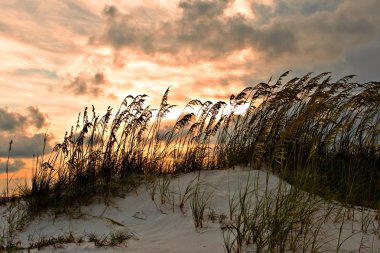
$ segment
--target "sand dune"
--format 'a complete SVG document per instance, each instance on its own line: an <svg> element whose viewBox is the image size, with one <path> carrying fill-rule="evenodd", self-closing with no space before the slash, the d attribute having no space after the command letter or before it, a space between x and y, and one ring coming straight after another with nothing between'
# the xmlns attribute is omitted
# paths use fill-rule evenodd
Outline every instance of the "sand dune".
<svg viewBox="0 0 380 253"><path fill-rule="evenodd" d="M262 196L266 193L274 193L281 183L285 191L291 190L291 186L265 171L249 170L242 168L232 170L212 171L201 171L200 176L202 191L211 196L210 201L205 213L203 228L195 228L190 205L190 199L186 202L182 210L179 206L180 199L183 195L187 186L197 178L198 173L189 173L173 177L165 183L169 184L168 191L161 194L160 190L165 191L163 181L158 180L156 184L143 184L136 191L128 193L124 196L112 198L107 206L101 198L90 204L81 206L58 217L48 214L42 214L36 218L17 234L14 240L19 241L20 245L26 248L43 238L52 238L72 234L76 241L82 237L82 243L59 243L38 249L29 249L30 252L193 252L225 252L222 227L229 225L229 200L247 185L255 185L254 194ZM336 210L345 210L336 204L330 218L325 221L321 229L320 238L321 244L320 251L331 252L336 252L337 245L342 242L339 252L379 252L380 248L379 227L374 223L368 225L367 233L361 232L361 224L364 220L363 212L356 208L353 212L354 216L348 217L342 222L337 221ZM118 232L124 232L132 237L117 246L96 247L94 242L88 242L91 234L96 234L100 239ZM243 252L257 252L254 244L243 246ZM375 221L374 216L376 211L370 210L366 212L363 208L367 216ZM6 209L2 208L3 217L6 217ZM339 231L342 226L342 231L339 243ZM303 252L300 247L297 251Z"/></svg>

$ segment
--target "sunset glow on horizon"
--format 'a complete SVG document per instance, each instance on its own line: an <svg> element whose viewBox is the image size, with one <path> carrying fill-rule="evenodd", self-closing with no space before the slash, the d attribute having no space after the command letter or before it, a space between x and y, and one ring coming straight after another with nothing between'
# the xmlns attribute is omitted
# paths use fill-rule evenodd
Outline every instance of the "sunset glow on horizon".
<svg viewBox="0 0 380 253"><path fill-rule="evenodd" d="M189 100L195 99L216 101L221 100L228 101L231 94L236 94L246 87L268 80L273 74L273 80L287 70L292 70L291 76L302 76L309 72L319 73L329 71L336 79L351 74L358 76L353 80L363 82L380 80L380 14L380 1L330 0L309 1L305 0L288 1L284 0L196 0L156 1L152 0L134 1L112 0L102 1L80 0L29 0L9 0L0 3L0 52L2 56L0 61L0 190L3 189L9 142L13 141L11 154L10 174L15 181L30 177L32 156L42 153L45 132L50 137L46 145L49 149L63 138L64 134L76 123L78 113L94 105L98 114L104 114L109 105L116 110L126 95L145 94L149 96L147 103L157 108L166 89L170 87L169 103L177 105L175 119Z"/></svg>

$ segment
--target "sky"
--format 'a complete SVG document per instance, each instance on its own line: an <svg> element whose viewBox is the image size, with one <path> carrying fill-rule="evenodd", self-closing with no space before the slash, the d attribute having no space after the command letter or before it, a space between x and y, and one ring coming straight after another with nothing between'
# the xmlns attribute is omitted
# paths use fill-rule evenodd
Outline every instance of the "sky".
<svg viewBox="0 0 380 253"><path fill-rule="evenodd" d="M181 106L191 99L211 100L227 100L232 93L236 94L244 88L278 76L288 70L292 70L291 77L300 76L310 72L318 73L330 71L336 79L351 74L357 74L354 82L380 81L380 14L380 1L376 0L220 0L142 0L138 1L116 0L112 1L92 0L8 0L0 2L0 178L4 178L10 139L12 147L9 169L14 178L22 178L30 174L30 158L42 152L45 133L48 133L47 148L62 140L64 135L76 121L77 114L85 108L94 105L98 113L103 114L108 105L117 108L126 95L149 94L151 105L158 107L160 99L166 88L171 87L169 102Z"/></svg>

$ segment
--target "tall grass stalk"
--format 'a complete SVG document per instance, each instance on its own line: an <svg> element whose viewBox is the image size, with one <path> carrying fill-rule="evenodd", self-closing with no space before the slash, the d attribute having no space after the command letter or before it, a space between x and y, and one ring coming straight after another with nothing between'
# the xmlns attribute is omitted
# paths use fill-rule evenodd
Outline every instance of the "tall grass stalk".
<svg viewBox="0 0 380 253"><path fill-rule="evenodd" d="M6 198L10 197L9 196L9 163L11 150L12 144L13 141L11 140L9 144L8 154L7 158L6 167Z"/></svg>

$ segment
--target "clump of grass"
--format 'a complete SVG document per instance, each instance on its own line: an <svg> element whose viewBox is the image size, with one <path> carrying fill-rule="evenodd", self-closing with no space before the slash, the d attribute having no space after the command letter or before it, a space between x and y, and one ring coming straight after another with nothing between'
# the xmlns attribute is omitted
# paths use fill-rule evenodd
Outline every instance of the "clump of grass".
<svg viewBox="0 0 380 253"><path fill-rule="evenodd" d="M200 178L200 174L198 174L197 180L190 198L190 205L194 222L195 227L196 229L203 228L204 226L205 212L208 207L209 207L210 201L212 197L212 193L207 190L205 184L201 182Z"/></svg>
<svg viewBox="0 0 380 253"><path fill-rule="evenodd" d="M273 189L270 190L267 183L263 193L258 186L258 176L253 184L248 184L249 179L242 185L238 192L230 197L230 220L225 222L222 228L226 252L243 252L244 248L249 245L253 245L256 252L284 252L288 250L292 252L298 252L301 248L303 252L317 252L326 242L328 238L322 238L323 227L331 213L331 208L324 214L319 213L322 209L322 202L314 196L303 192L294 187L290 187L283 182Z"/></svg>
<svg viewBox="0 0 380 253"><path fill-rule="evenodd" d="M53 246L55 248L60 247L60 245L69 243L73 243L77 241L72 233L68 233L67 235L61 235L54 237L50 237L42 236L35 242L31 243L28 247L28 249L36 249L40 250L41 249L49 246Z"/></svg>
<svg viewBox="0 0 380 253"><path fill-rule="evenodd" d="M185 213L185 206L186 202L190 199L195 188L199 182L199 180L198 176L193 178L186 186L185 190L183 192L180 188L179 191L179 206L182 213Z"/></svg>
<svg viewBox="0 0 380 253"><path fill-rule="evenodd" d="M71 243L75 243L79 244L86 241L85 236L76 237L73 233L69 232L71 233L55 236L49 237L45 236L41 236L34 242L30 244L26 247L22 247L18 246L15 250L28 250L37 249L39 250L51 246L55 248L58 248L65 244ZM113 247L117 246L121 244L125 244L128 239L136 238L134 234L128 231L115 231L117 232L112 232L108 235L104 235L104 236L93 233L88 234L87 237L88 242L92 242L98 247L103 247L107 246L109 247Z"/></svg>
<svg viewBox="0 0 380 253"><path fill-rule="evenodd" d="M3 250L7 252L11 252L16 251L19 247L19 242L15 241L15 237L18 231L21 231L28 222L30 218L27 211L25 204L18 199L13 199L13 201L6 203L5 207L5 211L3 214L4 220L0 224L0 250Z"/></svg>
<svg viewBox="0 0 380 253"><path fill-rule="evenodd" d="M154 176L150 175L145 177L146 181L145 180L146 190L149 192L151 200L153 201L157 208L159 210L163 213L162 207L164 207L170 204L174 213L175 200L174 199L174 193L171 188L171 175ZM158 195L159 199L159 200L158 204L156 201L156 195Z"/></svg>
<svg viewBox="0 0 380 253"><path fill-rule="evenodd" d="M89 234L88 237L89 242L94 242L95 246L100 247L108 246L113 247L121 244L125 244L127 240L134 238L135 238L134 234L127 231L116 231L118 232L113 232L106 236L100 236L94 233Z"/></svg>
<svg viewBox="0 0 380 253"><path fill-rule="evenodd" d="M169 203L171 200L172 202L170 186L171 184L171 180L168 176L164 176L160 181L159 185L161 206L162 205Z"/></svg>

